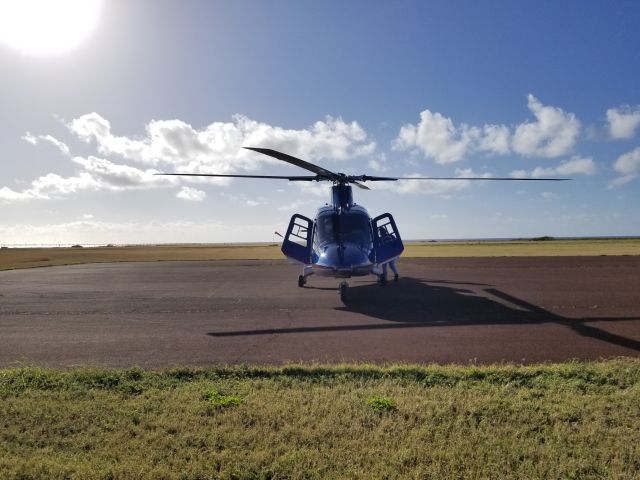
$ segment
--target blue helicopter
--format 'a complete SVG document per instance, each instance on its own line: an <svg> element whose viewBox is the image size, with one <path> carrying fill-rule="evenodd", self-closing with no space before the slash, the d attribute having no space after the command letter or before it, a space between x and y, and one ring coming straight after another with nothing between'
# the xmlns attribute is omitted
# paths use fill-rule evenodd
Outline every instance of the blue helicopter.
<svg viewBox="0 0 640 480"><path fill-rule="evenodd" d="M541 181L564 181L569 179L554 178L550 179L477 177L389 177L336 173L306 161L272 149L249 147L243 148L264 154L312 172L315 175L291 176L216 174L160 173L156 175L196 176L242 178L283 179L291 181L331 181L331 204L319 208L314 220L297 213L292 216L283 239L281 250L286 257L302 264L303 270L298 279L298 287L304 287L309 276L314 274L342 279L338 289L342 301L346 298L348 286L347 278L373 274L384 280L384 265L399 258L405 248L392 214L386 213L371 218L365 208L353 202L352 184L361 189L370 190L363 182L414 180Z"/></svg>

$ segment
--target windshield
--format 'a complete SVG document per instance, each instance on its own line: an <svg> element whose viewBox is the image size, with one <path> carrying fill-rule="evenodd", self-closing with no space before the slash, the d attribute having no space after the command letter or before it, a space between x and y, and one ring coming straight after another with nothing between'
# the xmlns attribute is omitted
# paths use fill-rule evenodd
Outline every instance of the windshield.
<svg viewBox="0 0 640 480"><path fill-rule="evenodd" d="M321 245L327 242L338 243L341 237L343 242L356 244L364 248L370 248L372 243L371 230L369 217L365 214L360 212L346 212L340 215L333 213L329 213L318 216L316 227L316 244Z"/></svg>
<svg viewBox="0 0 640 480"><path fill-rule="evenodd" d="M371 242L371 231L370 222L368 216L360 213L348 213L340 216L340 229L344 243L345 242L357 244L363 247L367 247Z"/></svg>
<svg viewBox="0 0 640 480"><path fill-rule="evenodd" d="M324 214L317 217L315 236L315 242L319 245L329 242L335 242L334 232L336 229L334 224L336 223L335 214L329 213L328 214Z"/></svg>

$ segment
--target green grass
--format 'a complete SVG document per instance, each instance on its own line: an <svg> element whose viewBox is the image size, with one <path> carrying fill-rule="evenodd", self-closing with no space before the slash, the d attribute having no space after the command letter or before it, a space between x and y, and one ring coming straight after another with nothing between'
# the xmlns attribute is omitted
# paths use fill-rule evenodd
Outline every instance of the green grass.
<svg viewBox="0 0 640 480"><path fill-rule="evenodd" d="M384 396L380 395L376 395L368 399L367 404L371 407L373 411L380 413L387 412L393 412L397 410L397 406L394 400Z"/></svg>
<svg viewBox="0 0 640 480"><path fill-rule="evenodd" d="M227 395L220 393L216 388L212 388L205 392L204 396L208 402L210 406L214 409L218 409L230 407L239 405L242 403L242 399L238 396L232 395Z"/></svg>
<svg viewBox="0 0 640 480"><path fill-rule="evenodd" d="M179 368L159 371L86 369L53 370L30 367L0 370L0 479L45 478L116 479L151 478L181 479L340 478L576 478L640 478L640 359L620 359L604 362L527 366L373 366L369 365ZM379 410L372 405L393 405ZM227 406L216 407L222 397Z"/></svg>

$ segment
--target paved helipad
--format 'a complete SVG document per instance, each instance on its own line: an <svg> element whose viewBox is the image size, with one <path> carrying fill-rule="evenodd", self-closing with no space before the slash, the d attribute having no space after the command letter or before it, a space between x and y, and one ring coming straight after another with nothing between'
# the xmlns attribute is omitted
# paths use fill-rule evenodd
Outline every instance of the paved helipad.
<svg viewBox="0 0 640 480"><path fill-rule="evenodd" d="M338 280L311 277L307 288L297 288L298 267L283 261L212 261L94 264L0 272L0 367L26 362L53 366L92 365L161 367L179 364L200 365L215 363L275 363L303 361L414 362L538 362L640 355L640 257L571 257L406 259L399 261L402 279L380 288L371 277L350 280L349 300L343 305L336 290Z"/></svg>

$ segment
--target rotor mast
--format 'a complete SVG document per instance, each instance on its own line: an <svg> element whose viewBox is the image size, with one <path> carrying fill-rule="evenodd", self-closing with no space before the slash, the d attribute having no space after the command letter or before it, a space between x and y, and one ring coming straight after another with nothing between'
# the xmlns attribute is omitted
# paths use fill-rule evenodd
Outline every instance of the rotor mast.
<svg viewBox="0 0 640 480"><path fill-rule="evenodd" d="M332 186L332 204L335 210L344 211L350 209L353 204L353 198L352 187L345 182L338 182Z"/></svg>

